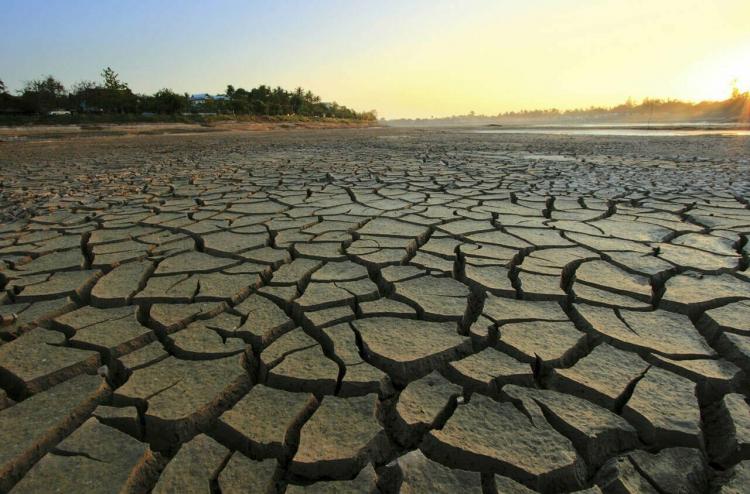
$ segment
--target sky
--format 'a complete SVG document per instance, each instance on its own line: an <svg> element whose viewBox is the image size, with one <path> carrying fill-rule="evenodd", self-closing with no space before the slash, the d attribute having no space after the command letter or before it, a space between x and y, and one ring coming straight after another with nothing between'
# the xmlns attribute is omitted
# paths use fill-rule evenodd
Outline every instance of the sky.
<svg viewBox="0 0 750 494"><path fill-rule="evenodd" d="M471 112L488 115L524 109L614 106L630 97L637 101L647 97L676 98L694 101L727 98L734 80L741 90L750 90L750 0L530 0L526 2L502 0L311 0L305 1L193 0L0 0L0 77L12 91L22 88L24 82L50 73L69 86L80 80L99 80L102 68L112 66L135 92L151 93L165 87L181 92L223 93L227 84L247 88L265 84L293 89L299 85L321 96L324 101L335 101L360 111L374 109L385 118L446 116Z"/></svg>

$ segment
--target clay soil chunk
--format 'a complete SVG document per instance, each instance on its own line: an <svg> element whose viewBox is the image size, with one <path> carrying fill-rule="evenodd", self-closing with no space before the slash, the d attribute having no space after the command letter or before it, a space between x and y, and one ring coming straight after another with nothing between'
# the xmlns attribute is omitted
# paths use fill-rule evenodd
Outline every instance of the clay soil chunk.
<svg viewBox="0 0 750 494"><path fill-rule="evenodd" d="M590 354L579 360L573 367L555 370L551 382L551 387L556 390L567 393L587 399L613 411L620 403L629 386L644 374L650 365L636 355L622 351L604 343L595 348Z"/></svg>
<svg viewBox="0 0 750 494"><path fill-rule="evenodd" d="M456 399L462 392L462 388L449 382L437 372L432 373L418 380L411 382L400 394L395 409L395 416L393 420L393 425L398 441L406 445L414 444L428 430L441 425L455 406Z"/></svg>
<svg viewBox="0 0 750 494"><path fill-rule="evenodd" d="M125 307L113 309L98 309L88 306L58 317L54 320L55 324L64 330L71 333L70 338L71 345L102 352L108 357L117 357L139 349L156 339L155 334L149 329L141 325L138 321L133 307Z"/></svg>
<svg viewBox="0 0 750 494"><path fill-rule="evenodd" d="M372 394L359 397L342 398L334 397L325 397L320 406L302 428L300 434L300 444L290 466L292 472L310 479L330 478L339 479L353 478L369 461L381 461L389 454L390 447L384 431L375 417L377 399L377 395Z"/></svg>
<svg viewBox="0 0 750 494"><path fill-rule="evenodd" d="M334 394L338 382L339 368L337 363L326 356L322 348L317 343L313 346L296 350L284 356L282 360L268 369L265 374L266 383L271 386L295 392L310 392L322 394Z"/></svg>
<svg viewBox="0 0 750 494"><path fill-rule="evenodd" d="M107 493L136 492L144 490L156 472L157 462L147 444L138 441L116 429L100 424L98 420L91 418L72 434L56 446L54 450L43 456L17 485L13 489L12 493L27 493L50 492L66 493L70 492L85 493Z"/></svg>
<svg viewBox="0 0 750 494"><path fill-rule="evenodd" d="M703 436L701 428L701 416L698 401L695 395L695 384L687 379L662 369L651 367L637 383L632 395L623 408L622 413L625 418L637 427L645 441L658 446L677 445L692 447L703 447Z"/></svg>
<svg viewBox="0 0 750 494"><path fill-rule="evenodd" d="M595 479L596 484L606 493L631 494L660 494L653 485L645 478L638 471L630 458L626 456L621 456L610 459L597 473Z"/></svg>
<svg viewBox="0 0 750 494"><path fill-rule="evenodd" d="M547 421L571 440L588 465L598 469L612 455L641 446L636 429L621 417L586 400L558 392L509 385L502 388L503 394L517 400L521 400L528 409L532 409L536 406L540 407Z"/></svg>
<svg viewBox="0 0 750 494"><path fill-rule="evenodd" d="M690 271L670 278L665 285L665 291L660 303L661 307L686 314L695 314L703 310L710 309L726 303L750 298L750 283L742 281L728 274L714 275L704 275Z"/></svg>
<svg viewBox="0 0 750 494"><path fill-rule="evenodd" d="M440 323L397 318L377 317L353 321L352 325L362 341L366 360L387 373L398 382L406 383L424 376L447 361L457 359L469 352L471 348L470 339L458 336L456 324L448 322Z"/></svg>
<svg viewBox="0 0 750 494"><path fill-rule="evenodd" d="M250 386L249 376L237 355L220 359L201 361L190 361L169 357L154 364L134 371L126 383L115 391L115 403L142 405L149 404L144 418L148 438L160 444L183 440L191 436L236 401Z"/></svg>
<svg viewBox="0 0 750 494"><path fill-rule="evenodd" d="M742 394L731 393L724 396L720 401L709 406L704 414L705 426L708 431L710 440L708 447L711 456L723 465L730 465L750 456L750 407Z"/></svg>
<svg viewBox="0 0 750 494"><path fill-rule="evenodd" d="M294 327L294 322L275 303L264 297L253 294L236 306L233 309L244 317L244 323L230 332L259 348L263 348Z"/></svg>
<svg viewBox="0 0 750 494"><path fill-rule="evenodd" d="M691 358L714 357L715 353L698 331L687 316L662 310L648 312L619 310L619 314L611 309L580 304L575 306L575 310L592 331L602 336L613 345L626 350L639 353L654 352L672 358Z"/></svg>
<svg viewBox="0 0 750 494"><path fill-rule="evenodd" d="M129 304L133 297L141 288L146 278L153 268L153 263L149 261L140 262L127 263L117 267L98 280L91 292L91 301L92 305L100 307L115 307Z"/></svg>
<svg viewBox="0 0 750 494"><path fill-rule="evenodd" d="M262 385L256 385L233 407L222 414L218 421L216 435L226 444L231 444L255 458L274 458L283 459L292 452L297 445L296 435L303 422L311 415L317 405L317 400L310 394L296 393L275 389Z"/></svg>
<svg viewBox="0 0 750 494"><path fill-rule="evenodd" d="M707 311L702 318L702 325L713 332L720 330L728 331L746 335L750 335L750 301L741 301L729 304Z"/></svg>
<svg viewBox="0 0 750 494"><path fill-rule="evenodd" d="M517 384L527 386L534 386L533 368L527 363L523 363L508 355L492 348L487 348L477 353L456 361L450 362L445 373L455 382L473 391L477 391L487 395L495 395L504 384Z"/></svg>
<svg viewBox="0 0 750 494"><path fill-rule="evenodd" d="M228 449L204 434L200 434L183 445L161 474L157 483L151 492L155 494L167 494L181 492L209 492L212 479L216 478L225 459L230 453Z"/></svg>
<svg viewBox="0 0 750 494"><path fill-rule="evenodd" d="M213 256L199 252L192 251L169 257L163 261L156 267L155 275L165 275L190 272L191 273L196 273L217 271L238 264L240 261Z"/></svg>
<svg viewBox="0 0 750 494"><path fill-rule="evenodd" d="M0 450L0 490L5 491L29 468L42 456L85 420L98 404L110 396L110 389L100 376L80 375L0 411L0 435L3 439L3 446Z"/></svg>
<svg viewBox="0 0 750 494"><path fill-rule="evenodd" d="M513 298L496 297L489 294L483 306L483 314L499 324L513 322L536 321L567 321L568 318L558 303L546 301L536 301L520 300Z"/></svg>
<svg viewBox="0 0 750 494"><path fill-rule="evenodd" d="M463 319L467 311L469 290L466 286L459 282L450 278L439 278L431 276L425 276L395 283L395 295L401 300L417 308L418 313L423 314L426 319L439 321L454 320L459 321Z"/></svg>
<svg viewBox="0 0 750 494"><path fill-rule="evenodd" d="M572 490L581 486L585 475L585 466L568 439L558 433L546 423L536 423L509 402L499 403L476 393L469 403L459 406L443 428L428 432L421 448L429 458L456 468L478 470L495 473L513 478L536 490L548 493L563 487Z"/></svg>
<svg viewBox="0 0 750 494"><path fill-rule="evenodd" d="M273 494L277 493L276 482L277 461L271 460L255 461L235 451L218 477L218 485L222 493L230 494L248 492L263 494Z"/></svg>
<svg viewBox="0 0 750 494"><path fill-rule="evenodd" d="M0 374L7 389L17 396L26 397L39 392L79 374L86 373L94 373L100 364L100 357L98 352L67 347L65 345L66 338L63 333L39 328L35 328L12 342L0 346Z"/></svg>
<svg viewBox="0 0 750 494"><path fill-rule="evenodd" d="M710 474L704 457L700 450L692 448L677 447L664 449L655 454L652 454L642 450L637 450L627 455L638 471L656 487L657 491L669 494L697 494L705 492L708 488Z"/></svg>
<svg viewBox="0 0 750 494"><path fill-rule="evenodd" d="M387 374L367 362L361 357L356 340L356 336L349 324L339 324L322 330L325 336L332 344L332 350L338 363L343 366L344 374L337 395L342 396L353 396L382 391L388 385L389 379Z"/></svg>
<svg viewBox="0 0 750 494"><path fill-rule="evenodd" d="M586 349L586 335L577 330L571 322L558 322L532 321L528 322L511 323L504 325L499 329L500 335L497 345L499 349L511 355L521 361L529 363L539 359L544 366L557 367L569 365Z"/></svg>
<svg viewBox="0 0 750 494"><path fill-rule="evenodd" d="M482 493L480 473L450 468L429 459L420 450L414 450L396 459L397 477L394 481L399 484L399 492L403 494L412 494L448 492L462 492L478 494Z"/></svg>

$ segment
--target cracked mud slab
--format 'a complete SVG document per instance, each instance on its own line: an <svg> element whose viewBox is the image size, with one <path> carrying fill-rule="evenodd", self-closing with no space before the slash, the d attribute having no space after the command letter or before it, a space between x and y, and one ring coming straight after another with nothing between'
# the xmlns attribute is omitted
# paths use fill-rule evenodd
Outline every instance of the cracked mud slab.
<svg viewBox="0 0 750 494"><path fill-rule="evenodd" d="M637 138L488 135L461 132L374 129L265 135L232 134L3 144L0 156L0 492L289 492L680 493L747 492L750 467L750 241L750 138Z"/></svg>

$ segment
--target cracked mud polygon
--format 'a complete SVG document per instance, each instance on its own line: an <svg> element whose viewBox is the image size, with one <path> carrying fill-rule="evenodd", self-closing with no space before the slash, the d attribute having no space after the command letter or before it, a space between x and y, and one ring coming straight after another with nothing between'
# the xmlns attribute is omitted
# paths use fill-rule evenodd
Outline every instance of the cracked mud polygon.
<svg viewBox="0 0 750 494"><path fill-rule="evenodd" d="M451 131L369 129L340 131L113 138L4 143L0 149L0 282L0 438L0 492L246 492L746 493L750 482L750 411L746 373L750 370L750 210L749 139L738 137L645 138L488 135Z"/></svg>

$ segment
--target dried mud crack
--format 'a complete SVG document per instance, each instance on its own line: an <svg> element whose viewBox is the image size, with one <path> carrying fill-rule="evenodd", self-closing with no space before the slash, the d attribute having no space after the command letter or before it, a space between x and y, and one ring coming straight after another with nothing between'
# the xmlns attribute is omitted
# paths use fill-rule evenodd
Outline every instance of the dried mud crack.
<svg viewBox="0 0 750 494"><path fill-rule="evenodd" d="M0 165L0 492L240 492L725 493L750 492L750 242L750 139L713 137L643 139L471 134L463 132L375 129L257 135L236 133L1 144Z"/></svg>

